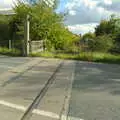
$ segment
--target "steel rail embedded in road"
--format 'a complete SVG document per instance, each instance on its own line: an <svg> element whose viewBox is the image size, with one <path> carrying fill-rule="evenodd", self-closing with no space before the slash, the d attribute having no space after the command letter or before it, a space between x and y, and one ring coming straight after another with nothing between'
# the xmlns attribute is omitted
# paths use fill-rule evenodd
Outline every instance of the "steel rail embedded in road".
<svg viewBox="0 0 120 120"><path fill-rule="evenodd" d="M36 96L32 103L28 108L20 120L29 120L32 115L32 111L37 107L41 100L45 95L48 90L48 89L50 86L54 81L56 77L56 73L57 74L64 63L64 61L62 61L57 67L53 73L47 81L45 85L42 89L43 90L40 90L39 94Z"/></svg>

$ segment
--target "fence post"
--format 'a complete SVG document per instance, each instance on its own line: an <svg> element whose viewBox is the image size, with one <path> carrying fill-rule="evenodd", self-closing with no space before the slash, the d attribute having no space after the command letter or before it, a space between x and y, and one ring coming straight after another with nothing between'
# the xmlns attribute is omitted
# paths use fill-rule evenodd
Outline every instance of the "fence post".
<svg viewBox="0 0 120 120"><path fill-rule="evenodd" d="M9 49L13 48L12 47L12 42L13 41L9 40Z"/></svg>
<svg viewBox="0 0 120 120"><path fill-rule="evenodd" d="M28 56L30 51L30 47L29 34L30 24L29 19L29 15L26 16L26 17L24 29L24 54L23 52L24 56Z"/></svg>

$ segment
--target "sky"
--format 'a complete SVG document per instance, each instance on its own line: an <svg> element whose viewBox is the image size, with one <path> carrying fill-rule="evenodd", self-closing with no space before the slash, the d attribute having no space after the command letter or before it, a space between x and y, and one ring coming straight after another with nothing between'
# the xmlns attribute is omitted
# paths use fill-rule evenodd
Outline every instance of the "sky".
<svg viewBox="0 0 120 120"><path fill-rule="evenodd" d="M65 21L65 25L68 26L69 30L73 32L74 33L79 34L83 34L87 32L94 32L94 29L99 23L102 19L108 19L112 13L113 14L120 15L120 0L60 0L60 3L59 7L57 11L60 12L67 12L67 15ZM4 0L0 0L0 9L10 9L13 5L13 1L15 2L15 0Z"/></svg>
<svg viewBox="0 0 120 120"><path fill-rule="evenodd" d="M64 8L60 7L60 9L64 9L64 10L68 12L65 23L72 32L79 34L83 34L87 32L94 32L96 25L98 25L102 19L108 19L112 13L113 14L120 15L120 0L64 0L67 1L62 3L63 0L61 0L61 5Z"/></svg>

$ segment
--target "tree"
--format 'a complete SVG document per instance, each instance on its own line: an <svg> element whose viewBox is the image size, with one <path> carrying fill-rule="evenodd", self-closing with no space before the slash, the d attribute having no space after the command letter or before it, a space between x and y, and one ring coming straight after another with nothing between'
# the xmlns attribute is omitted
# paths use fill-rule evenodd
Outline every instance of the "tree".
<svg viewBox="0 0 120 120"><path fill-rule="evenodd" d="M120 24L120 18L115 16L116 15L111 15L110 19L106 20L102 20L99 25L95 28L95 32L96 36L102 35L105 34L115 34L118 30L118 26L119 26L119 31L120 29L119 22Z"/></svg>
<svg viewBox="0 0 120 120"><path fill-rule="evenodd" d="M95 34L90 32L85 34L84 34L81 39L80 41L82 45L82 49L84 50L88 50L91 51L92 50L91 45L92 45L95 38Z"/></svg>
<svg viewBox="0 0 120 120"><path fill-rule="evenodd" d="M87 33L82 36L82 40L86 41L87 40L94 39L95 38L95 34L90 32L88 33Z"/></svg>
<svg viewBox="0 0 120 120"><path fill-rule="evenodd" d="M2 15L0 15L0 46L4 46L7 47L8 45L8 41L10 36L9 33L9 23L10 15L9 17Z"/></svg>
<svg viewBox="0 0 120 120"><path fill-rule="evenodd" d="M95 32L96 36L102 36L106 35L111 36L111 37L114 41L115 42L113 51L118 52L120 52L120 18L114 15L112 15L109 20L102 20L100 24L95 28Z"/></svg>
<svg viewBox="0 0 120 120"><path fill-rule="evenodd" d="M112 21L102 20L100 24L101 25L99 25L95 28L95 32L96 36L107 34L113 34L113 33L115 29L115 25L112 23L110 22Z"/></svg>
<svg viewBox="0 0 120 120"><path fill-rule="evenodd" d="M73 34L67 30L63 23L64 21L64 16L55 12L55 8L49 7L43 2L39 2L33 5L27 4L26 4L19 2L19 3L14 9L16 13L13 18L12 17L11 23L15 25L15 29L16 28L14 32L17 34L17 39L23 39L24 31L24 22L27 14L29 14L30 18L30 39L33 40L46 40L47 45L45 46L49 47L49 49L53 48L54 49L63 49L67 47L65 46L71 45L72 41L73 41L72 36L73 38ZM57 6L57 1L55 1L55 6Z"/></svg>
<svg viewBox="0 0 120 120"><path fill-rule="evenodd" d="M113 49L114 45L114 41L110 35L100 35L102 36L98 36L93 40L89 43L89 47L93 50L91 51L104 52L108 52Z"/></svg>

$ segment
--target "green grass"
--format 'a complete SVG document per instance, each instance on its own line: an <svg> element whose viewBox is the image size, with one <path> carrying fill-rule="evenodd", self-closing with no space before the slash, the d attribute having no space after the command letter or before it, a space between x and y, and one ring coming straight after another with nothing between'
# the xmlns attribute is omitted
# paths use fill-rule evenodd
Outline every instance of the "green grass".
<svg viewBox="0 0 120 120"><path fill-rule="evenodd" d="M54 58L68 59L75 60L79 60L83 61L96 62L107 63L120 64L120 55L115 55L107 53L101 53L93 52L95 53L87 52L83 52L79 54L73 54L59 53L55 53L57 54L49 52L45 51L47 52L33 53L29 56L35 57L39 57Z"/></svg>
<svg viewBox="0 0 120 120"><path fill-rule="evenodd" d="M16 49L9 49L5 47L0 47L0 54L10 56L20 56L21 54L22 53L18 50Z"/></svg>

